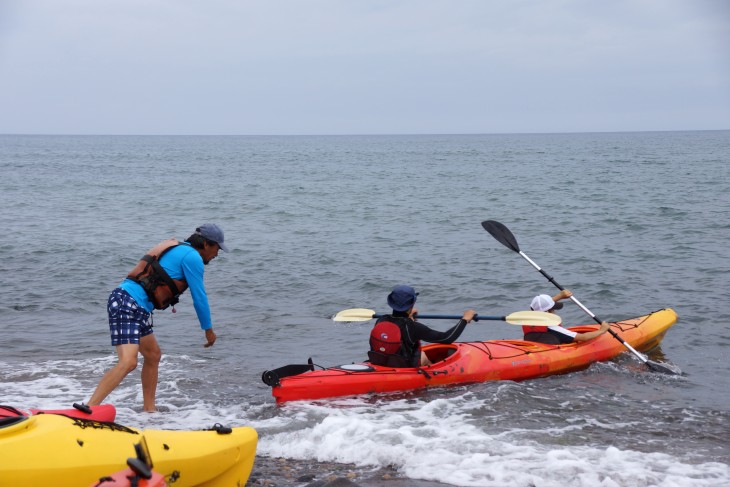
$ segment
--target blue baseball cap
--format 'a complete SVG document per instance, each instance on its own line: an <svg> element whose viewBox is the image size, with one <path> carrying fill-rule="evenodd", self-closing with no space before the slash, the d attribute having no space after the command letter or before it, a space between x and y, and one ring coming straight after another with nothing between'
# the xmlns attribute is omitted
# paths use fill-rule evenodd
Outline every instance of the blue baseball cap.
<svg viewBox="0 0 730 487"><path fill-rule="evenodd" d="M413 287L406 285L399 285L394 287L392 291L387 298L388 305L395 311L406 311L413 307L416 301L416 297L420 294L416 292Z"/></svg>
<svg viewBox="0 0 730 487"><path fill-rule="evenodd" d="M225 252L229 252L228 247L224 243L224 235L223 231L220 227L215 224L210 223L206 223L196 228L195 234L199 235L210 241L214 242L218 244L221 250Z"/></svg>

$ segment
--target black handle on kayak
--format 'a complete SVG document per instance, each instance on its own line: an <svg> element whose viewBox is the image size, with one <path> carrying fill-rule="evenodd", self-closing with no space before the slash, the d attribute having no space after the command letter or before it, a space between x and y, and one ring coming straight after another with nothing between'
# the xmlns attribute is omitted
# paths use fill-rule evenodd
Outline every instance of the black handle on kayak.
<svg viewBox="0 0 730 487"><path fill-rule="evenodd" d="M73 407L78 410L87 414L92 414L93 412L92 408L89 406L85 404L81 403L73 403Z"/></svg>

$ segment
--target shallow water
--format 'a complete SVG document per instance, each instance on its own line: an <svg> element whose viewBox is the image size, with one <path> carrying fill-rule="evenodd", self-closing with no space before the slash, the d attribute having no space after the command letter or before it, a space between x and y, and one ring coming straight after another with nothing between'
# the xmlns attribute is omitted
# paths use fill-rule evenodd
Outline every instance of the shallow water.
<svg viewBox="0 0 730 487"><path fill-rule="evenodd" d="M106 297L146 249L170 235L185 239L200 222L213 221L223 226L232 253L220 255L205 271L218 343L207 350L188 295L184 296L176 314L156 312L155 333L164 353L158 392L159 414L142 415L139 376L130 376L109 398L119 409L118 421L138 427L199 428L218 422L256 427L260 435L255 481L296 486L340 476L364 485L388 475L415 487L423 480L462 486L701 486L730 485L730 381L725 358L730 339L729 285L730 131L698 132L453 136L212 137L0 136L0 222L7 240L0 250L0 322L7 331L0 336L0 402L25 407L56 407L87 399L104 371L115 362L106 327ZM526 309L533 295L558 291L517 254L505 248L480 227L481 220L498 219L513 231L523 251L602 319L617 320L672 306L680 318L651 359L674 363L685 373L678 377L651 373L628 354L578 373L518 383L489 383L412 393L277 405L260 379L262 371L308 359L325 366L364 360L369 326L335 324L328 318L339 310L356 307L386 310L385 296L393 285L406 282L418 288L421 313L457 314L470 307L495 316ZM520 337L520 329L503 323L482 322L469 325L461 341ZM568 324L591 323L591 319L570 303L560 314ZM431 326L444 330L452 324L432 321ZM289 462L288 478L278 462Z"/></svg>

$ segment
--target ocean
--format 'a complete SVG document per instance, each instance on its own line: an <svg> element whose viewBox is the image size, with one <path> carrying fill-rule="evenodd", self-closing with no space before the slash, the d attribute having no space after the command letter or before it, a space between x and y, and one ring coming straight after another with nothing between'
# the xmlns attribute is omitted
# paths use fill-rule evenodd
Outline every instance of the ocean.
<svg viewBox="0 0 730 487"><path fill-rule="evenodd" d="M305 486L341 479L363 486L532 486L677 487L730 485L730 379L727 361L730 332L730 131L499 135L301 136L0 136L0 226L5 236L0 251L0 403L23 408L56 408L87 400L104 372L116 362L107 327L106 298L146 250L167 237L187 238L201 222L218 223L231 250L208 265L205 277L218 342L207 349L188 293L173 313L155 312L154 330L163 352L157 400L161 413L143 414L138 368L107 400L118 408L117 422L139 428L200 429L219 424L256 427L260 438L250 485ZM522 250L603 320L620 320L671 306L680 318L650 358L680 367L678 377L651 372L628 353L580 372L521 382L491 382L409 393L276 404L261 372L312 358L315 365L330 366L366 360L370 324L339 324L330 319L339 310L358 307L387 311L386 296L396 283L415 286L421 314L459 314L472 307L482 314L501 315L528 309L533 295L558 291L521 257L500 244L480 227L483 220L499 220L513 232ZM459 341L520 338L521 329L498 321L470 323ZM560 313L568 326L593 321L570 301ZM453 323L433 320L427 324L443 331Z"/></svg>

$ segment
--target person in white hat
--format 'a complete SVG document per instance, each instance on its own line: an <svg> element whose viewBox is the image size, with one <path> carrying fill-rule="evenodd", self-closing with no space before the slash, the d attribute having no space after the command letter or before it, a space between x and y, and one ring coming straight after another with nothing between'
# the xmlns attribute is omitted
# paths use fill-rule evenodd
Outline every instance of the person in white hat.
<svg viewBox="0 0 730 487"><path fill-rule="evenodd" d="M602 322L600 328L591 332L577 333L565 328L561 325L548 327L544 326L523 326L524 340L555 345L571 343L575 341L586 341L597 337L607 332L610 326L607 322ZM572 292L566 289L552 297L546 294L542 294L534 297L530 306L532 311L537 311L553 313L558 310L563 308L563 304L558 301L568 299L572 296Z"/></svg>

